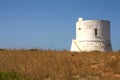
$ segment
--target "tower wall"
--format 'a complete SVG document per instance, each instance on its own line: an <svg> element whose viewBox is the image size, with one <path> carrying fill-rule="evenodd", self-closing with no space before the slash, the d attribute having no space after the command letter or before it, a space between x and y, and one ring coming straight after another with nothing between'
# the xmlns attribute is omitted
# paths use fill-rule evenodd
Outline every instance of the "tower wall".
<svg viewBox="0 0 120 80"><path fill-rule="evenodd" d="M77 23L76 21L76 39L72 41L71 51L112 51L111 43L110 38L110 21L104 20L84 20L81 18L80 17Z"/></svg>

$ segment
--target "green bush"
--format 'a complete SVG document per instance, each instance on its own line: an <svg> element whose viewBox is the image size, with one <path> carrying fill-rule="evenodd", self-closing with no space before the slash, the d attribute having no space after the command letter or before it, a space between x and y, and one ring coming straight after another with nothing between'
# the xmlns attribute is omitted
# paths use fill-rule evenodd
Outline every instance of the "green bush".
<svg viewBox="0 0 120 80"><path fill-rule="evenodd" d="M32 51L38 51L40 49L34 48L32 48L28 50Z"/></svg>
<svg viewBox="0 0 120 80"><path fill-rule="evenodd" d="M0 48L0 51L5 51L5 49Z"/></svg>
<svg viewBox="0 0 120 80"><path fill-rule="evenodd" d="M120 52L120 49L117 51Z"/></svg>
<svg viewBox="0 0 120 80"><path fill-rule="evenodd" d="M0 80L29 80L25 78L24 78L20 75L15 72L0 72Z"/></svg>

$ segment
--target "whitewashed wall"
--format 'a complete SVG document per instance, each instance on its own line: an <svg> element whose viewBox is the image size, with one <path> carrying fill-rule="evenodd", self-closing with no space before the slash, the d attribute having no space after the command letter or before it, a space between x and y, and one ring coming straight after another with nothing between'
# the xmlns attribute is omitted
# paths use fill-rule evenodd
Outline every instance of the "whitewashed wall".
<svg viewBox="0 0 120 80"><path fill-rule="evenodd" d="M101 51L112 51L110 36L110 21L104 20L84 20L81 18L80 17L77 23L76 21L76 40L73 40L72 42L71 51L96 51L94 50ZM97 34L95 33L95 29L97 30Z"/></svg>

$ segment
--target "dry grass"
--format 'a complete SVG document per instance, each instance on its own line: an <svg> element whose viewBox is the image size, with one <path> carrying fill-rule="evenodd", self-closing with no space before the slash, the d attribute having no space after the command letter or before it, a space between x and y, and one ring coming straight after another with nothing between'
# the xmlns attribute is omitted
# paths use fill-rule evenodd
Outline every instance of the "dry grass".
<svg viewBox="0 0 120 80"><path fill-rule="evenodd" d="M120 53L110 52L103 52L105 53L99 52L86 52L78 53L66 51L59 51L41 50L0 50L0 71L13 71L18 73L24 76L30 77L33 80L119 80L120 78Z"/></svg>

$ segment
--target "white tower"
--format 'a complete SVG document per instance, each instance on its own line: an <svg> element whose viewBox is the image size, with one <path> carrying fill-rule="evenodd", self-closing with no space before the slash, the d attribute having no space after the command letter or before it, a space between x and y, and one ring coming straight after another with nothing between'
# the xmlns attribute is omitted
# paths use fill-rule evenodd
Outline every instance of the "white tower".
<svg viewBox="0 0 120 80"><path fill-rule="evenodd" d="M76 39L74 40L72 40L71 51L76 51L80 52L85 51L112 51L110 36L110 21L104 20L83 20L81 17L80 19L79 17L78 22L76 22Z"/></svg>

